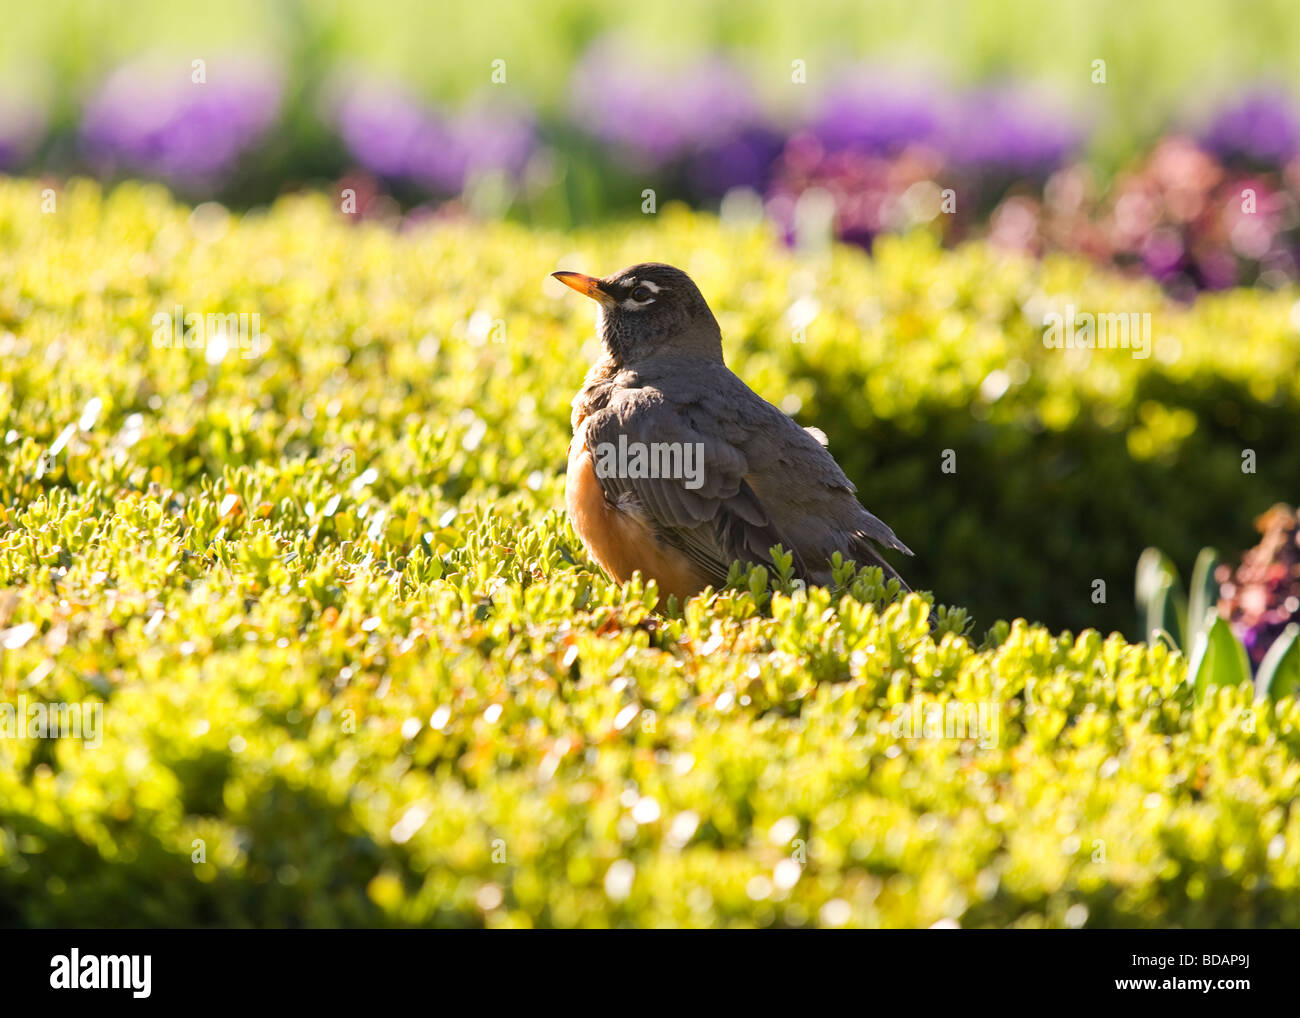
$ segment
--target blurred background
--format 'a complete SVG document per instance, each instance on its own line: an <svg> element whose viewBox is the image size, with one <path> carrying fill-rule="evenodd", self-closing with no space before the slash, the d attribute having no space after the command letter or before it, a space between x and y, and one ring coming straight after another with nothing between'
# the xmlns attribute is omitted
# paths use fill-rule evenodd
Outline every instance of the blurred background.
<svg viewBox="0 0 1300 1018"><path fill-rule="evenodd" d="M339 925L1297 925L1300 816L1290 805L1300 739L1300 21L1295 0L785 0L781 1L411 0L42 0L5 4L0 19L0 684L3 701L107 704L103 741L0 737L0 925ZM599 350L589 304L548 276L557 268L607 272L646 259L682 265L708 295L737 375L803 425L816 425L867 505L918 553L895 563L914 587L969 612L989 651L914 642L922 616L782 607L750 592L693 605L684 623L648 620L644 594L596 578L562 512L572 396ZM887 737L882 710L906 698L1002 711L1000 746ZM1044 344L1048 314L1147 316L1145 352ZM1188 668L1160 652L1008 626L1010 618L1179 645ZM1249 681L1279 704L1258 718L1228 686Z"/></svg>
<svg viewBox="0 0 1300 1018"><path fill-rule="evenodd" d="M631 7L588 0L364 3L240 0L213 6L144 0L109 5L56 1L7 9L0 45L0 172L157 178L183 197L247 208L304 186L354 190L362 217L477 215L561 227L639 216L645 191L736 217L764 217L787 243L818 229L867 247L883 232L929 228L947 245L975 235L1032 255L1064 249L1155 279L1176 295L1243 284L1277 286L1297 277L1300 20L1286 0L1238 4L1229 0L920 2L672 3L644 0ZM1248 189L1255 195L1251 211L1230 199Z"/></svg>
<svg viewBox="0 0 1300 1018"><path fill-rule="evenodd" d="M880 514L929 550L908 575L987 620L1027 613L1052 625L1122 627L1141 637L1167 625L1175 562L1185 571L1204 544L1235 555L1256 539L1250 523L1277 501L1297 499L1296 398L1287 367L1300 322L1300 21L1288 0L1059 0L752 3L477 0L473 2L239 0L219 5L142 0L112 5L53 0L6 10L0 42L0 172L39 180L160 181L206 221L265 205L293 191L322 192L347 224L456 226L443 235L513 250L640 241L627 257L697 258L701 280L727 320L731 363L784 408L826 428L837 456ZM1039 339L1047 298L1096 286L1096 307L1145 310L1166 299L1152 360L1121 362L1044 355ZM1270 638L1300 612L1300 569L1275 555L1225 588L1243 640L1264 625ZM684 206L763 234L762 249L719 273L684 234L646 214ZM852 265L819 296L806 273L782 269L781 247L821 253L832 236L871 253L881 291ZM1136 606L1125 590L1098 606L1080 577L1104 575L1125 586L1143 546L1158 543L1172 558ZM457 314L476 299L495 306L526 281L490 276L490 295L447 291ZM936 488L926 480L943 450L961 449L961 481ZM568 378L544 401L558 431L567 429ZM1190 304L1201 293L1250 287L1249 304ZM789 326L819 315L820 343L791 346ZM512 227L477 229L499 221L528 228L527 243L500 240ZM1258 451L1259 474L1241 472L1244 447ZM890 235L911 235L890 256ZM445 290L447 273L421 284Z"/></svg>

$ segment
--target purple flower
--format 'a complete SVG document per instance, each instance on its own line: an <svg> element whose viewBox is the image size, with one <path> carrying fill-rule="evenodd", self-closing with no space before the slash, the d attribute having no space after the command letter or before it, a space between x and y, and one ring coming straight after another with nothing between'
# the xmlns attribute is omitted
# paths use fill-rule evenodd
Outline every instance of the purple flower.
<svg viewBox="0 0 1300 1018"><path fill-rule="evenodd" d="M150 58L128 63L112 73L88 103L82 125L82 141L92 161L107 173L122 170L152 174L182 185L207 187L234 170L242 156L262 139L278 118L283 82L276 68L260 60L233 58L212 62L206 67L203 82L194 82L190 62L179 59L163 61Z"/></svg>
<svg viewBox="0 0 1300 1018"><path fill-rule="evenodd" d="M796 235L797 208L801 197L811 190L821 191L833 210L833 231L840 239L869 249L879 232L906 228L934 218L938 210L938 187L934 182L941 164L935 151L917 147L895 156L879 155L852 149L829 151L811 131L797 133L790 139L776 165L773 182L767 193L766 205L769 216L781 227L788 242ZM926 211L926 193L934 198L933 207Z"/></svg>
<svg viewBox="0 0 1300 1018"><path fill-rule="evenodd" d="M936 144L941 138L945 121L945 104L932 89L915 82L898 81L875 72L859 72L838 81L824 96L812 124L813 133L829 151L855 151L873 155L895 155L911 144Z"/></svg>
<svg viewBox="0 0 1300 1018"><path fill-rule="evenodd" d="M1004 86L994 86L977 90L960 98L953 108L945 131L944 148L951 162L958 168L1001 176L1028 177L1045 177L1060 166L1081 144L1083 137L1080 127L1062 108L1045 98L1027 96L1022 90Z"/></svg>
<svg viewBox="0 0 1300 1018"><path fill-rule="evenodd" d="M687 169L689 179L696 192L707 197L720 197L733 188L744 187L763 192L770 183L774 167L783 150L785 142L784 135L771 128L757 125L740 129L736 134L717 143L708 145L696 151L690 160Z"/></svg>
<svg viewBox="0 0 1300 1018"><path fill-rule="evenodd" d="M445 194L459 194L471 173L499 169L517 177L521 174L537 145L535 124L531 114L513 107L485 102L474 105L455 118L423 104L404 89L388 82L353 76L334 85L334 116L344 143L355 158L369 171L389 180L407 182Z"/></svg>
<svg viewBox="0 0 1300 1018"><path fill-rule="evenodd" d="M1187 267L1188 261L1182 240L1178 232L1168 228L1160 228L1152 231L1141 244L1140 254L1143 266L1149 275L1162 282L1171 280Z"/></svg>
<svg viewBox="0 0 1300 1018"><path fill-rule="evenodd" d="M647 63L618 39L608 38L595 43L581 59L571 81L571 116L585 131L614 148L616 157L635 170L651 170L726 143L763 122L749 80L740 70L720 57L709 57L681 67L657 67Z"/></svg>
<svg viewBox="0 0 1300 1018"><path fill-rule="evenodd" d="M469 172L502 171L517 179L522 175L538 144L535 118L531 113L511 104L484 100L471 105L458 116L455 125L456 140L462 151Z"/></svg>
<svg viewBox="0 0 1300 1018"><path fill-rule="evenodd" d="M462 185L467 168L451 122L421 104L405 90L389 82L353 77L335 87L335 117L339 132L348 150L367 169L383 178L420 183L448 193L458 193Z"/></svg>
<svg viewBox="0 0 1300 1018"><path fill-rule="evenodd" d="M1062 164L1083 139L1079 125L1056 104L1007 86L987 86L963 96L946 95L933 85L872 71L858 72L837 82L825 95L813 121L812 131L829 152L852 151L869 155L896 156L911 145L936 150L957 168L976 173L1022 176L1044 176Z"/></svg>
<svg viewBox="0 0 1300 1018"><path fill-rule="evenodd" d="M1279 166L1287 162L1300 149L1300 127L1294 107L1282 92L1261 88L1244 95L1218 113L1202 137L1203 146L1224 159L1241 159L1270 166Z"/></svg>

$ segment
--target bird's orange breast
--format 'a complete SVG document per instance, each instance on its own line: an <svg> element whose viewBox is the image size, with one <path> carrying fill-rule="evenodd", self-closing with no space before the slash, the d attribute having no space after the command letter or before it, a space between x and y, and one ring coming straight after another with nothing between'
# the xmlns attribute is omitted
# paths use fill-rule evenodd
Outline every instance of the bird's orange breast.
<svg viewBox="0 0 1300 1018"><path fill-rule="evenodd" d="M682 601L706 587L710 580L680 551L662 543L643 520L610 504L605 496L595 472L593 458L580 434L570 444L566 483L566 506L575 529L589 553L616 582L627 582L638 569L646 580L655 579L662 599L673 593Z"/></svg>

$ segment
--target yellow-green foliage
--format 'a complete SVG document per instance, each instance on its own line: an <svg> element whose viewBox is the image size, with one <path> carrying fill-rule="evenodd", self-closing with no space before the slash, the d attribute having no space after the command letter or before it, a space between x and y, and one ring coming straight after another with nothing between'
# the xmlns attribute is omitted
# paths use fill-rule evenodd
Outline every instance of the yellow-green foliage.
<svg viewBox="0 0 1300 1018"><path fill-rule="evenodd" d="M1007 327L1009 302L1028 288L1130 293L1069 263L1003 266L983 248L942 255L919 239L886 244L877 263L843 250L824 266L803 267L755 233L725 233L712 219L675 212L630 232L562 237L502 226L435 224L400 233L344 223L323 198L292 199L242 221L177 206L154 188L71 186L45 216L34 182L0 184L0 701L103 702L103 742L0 738L0 922L26 924L830 925L1300 924L1299 704L1251 705L1249 689L1222 689L1195 706L1181 655L1087 632L1079 636L999 623L981 649L962 636L960 612L930 635L922 598L891 603L872 572L802 596L768 589L761 574L676 612L654 612L654 591L615 587L594 571L560 512L569 399L591 353L590 308L542 290L551 268L609 269L650 256L686 265L716 304L741 373L766 395L826 410L833 365L863 373L869 399L823 427L850 429L881 414L903 431L925 428L924 406L947 405L953 420L993 366L1024 357L1045 429L1068 429L1070 403L1093 413L1140 390L1155 361L1082 366ZM1161 371L1268 382L1293 399L1295 353L1264 341L1279 298L1234 295L1180 315L1183 357ZM267 350L156 349L152 317L178 304L195 313L259 312ZM987 739L912 738L895 724L902 704L988 706L1000 723ZM805 344L789 344L780 318L801 272L820 279L822 307ZM1145 451L1157 460L1190 440L1176 410L1150 411ZM1263 336L1218 359L1209 336L1226 327ZM909 526L907 512L888 517L924 559L939 534ZM915 464L915 485L943 486L939 470ZM867 321L872 293L885 303L882 323Z"/></svg>

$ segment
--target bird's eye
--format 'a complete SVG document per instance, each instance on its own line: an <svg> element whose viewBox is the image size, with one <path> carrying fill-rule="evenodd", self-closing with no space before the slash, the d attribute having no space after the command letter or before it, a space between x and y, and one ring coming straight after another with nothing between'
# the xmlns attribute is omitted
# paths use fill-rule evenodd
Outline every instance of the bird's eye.
<svg viewBox="0 0 1300 1018"><path fill-rule="evenodd" d="M650 288L643 284L639 284L633 290L631 294L631 299L639 303L644 303L649 301L654 295Z"/></svg>

